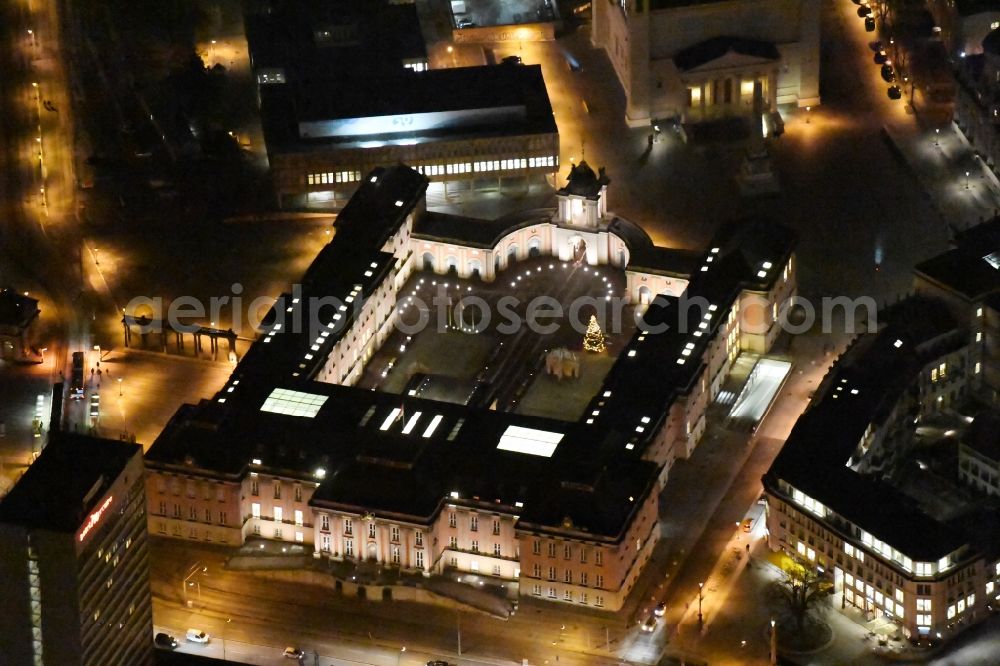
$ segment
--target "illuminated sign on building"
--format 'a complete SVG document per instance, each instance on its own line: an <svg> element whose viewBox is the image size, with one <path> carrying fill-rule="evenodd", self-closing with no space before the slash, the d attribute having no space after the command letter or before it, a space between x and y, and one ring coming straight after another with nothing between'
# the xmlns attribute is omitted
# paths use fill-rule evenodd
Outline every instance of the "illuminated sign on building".
<svg viewBox="0 0 1000 666"><path fill-rule="evenodd" d="M523 120L526 115L526 108L522 105L420 113L309 121L299 123L299 133L302 138L349 137L412 132L509 123Z"/></svg>
<svg viewBox="0 0 1000 666"><path fill-rule="evenodd" d="M90 514L79 535L78 540L82 542L89 532L97 525L104 513L112 503L113 496L109 496L100 507Z"/></svg>

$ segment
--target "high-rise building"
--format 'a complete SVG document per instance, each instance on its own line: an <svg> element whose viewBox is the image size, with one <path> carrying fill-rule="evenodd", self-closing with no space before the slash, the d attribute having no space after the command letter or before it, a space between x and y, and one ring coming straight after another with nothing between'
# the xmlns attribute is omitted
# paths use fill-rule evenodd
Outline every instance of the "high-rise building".
<svg viewBox="0 0 1000 666"><path fill-rule="evenodd" d="M144 665L152 660L151 619L142 448L134 444L79 435L57 434L0 504L0 597L4 605L4 621L0 625L0 663L24 665Z"/></svg>

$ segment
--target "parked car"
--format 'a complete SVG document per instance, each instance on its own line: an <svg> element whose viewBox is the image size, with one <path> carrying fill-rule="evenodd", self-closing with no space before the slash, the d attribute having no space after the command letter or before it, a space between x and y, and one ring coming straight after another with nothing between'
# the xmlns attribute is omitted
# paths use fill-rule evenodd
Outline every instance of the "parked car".
<svg viewBox="0 0 1000 666"><path fill-rule="evenodd" d="M289 646L284 649L283 654L284 657L293 659L300 660L304 658L305 654L301 649L295 647Z"/></svg>
<svg viewBox="0 0 1000 666"><path fill-rule="evenodd" d="M651 615L642 623L641 627L641 631L650 633L654 631L657 623L657 619L655 615Z"/></svg>
<svg viewBox="0 0 1000 666"><path fill-rule="evenodd" d="M754 522L752 518L745 518L742 523L742 530L744 533L748 533L752 530Z"/></svg>
<svg viewBox="0 0 1000 666"><path fill-rule="evenodd" d="M462 29L473 27L476 25L471 19L466 18L462 18L457 20L456 24L457 28Z"/></svg>
<svg viewBox="0 0 1000 666"><path fill-rule="evenodd" d="M870 16L866 16L864 22L865 30L868 32L874 32L876 29L876 23L874 19Z"/></svg>
<svg viewBox="0 0 1000 666"><path fill-rule="evenodd" d="M442 660L434 660L426 662L426 666L449 666L449 662Z"/></svg>
<svg viewBox="0 0 1000 666"><path fill-rule="evenodd" d="M522 58L518 55L511 55L503 58L501 61L504 64L518 65L522 64Z"/></svg>
<svg viewBox="0 0 1000 666"><path fill-rule="evenodd" d="M664 617L666 610L666 605L664 602L660 602L654 609L653 613L657 617Z"/></svg>
<svg viewBox="0 0 1000 666"><path fill-rule="evenodd" d="M887 93L888 97L893 100L899 100L902 96L900 88L894 85L888 88Z"/></svg>
<svg viewBox="0 0 1000 666"><path fill-rule="evenodd" d="M888 61L888 57L884 49L880 49L880 50L876 52L873 58L875 63L880 65L884 64Z"/></svg>
<svg viewBox="0 0 1000 666"><path fill-rule="evenodd" d="M154 645L161 648L168 649L174 649L178 646L176 639L167 633L160 632L155 634L154 639Z"/></svg>
<svg viewBox="0 0 1000 666"><path fill-rule="evenodd" d="M881 70L881 75L884 81L891 83L895 81L895 75L894 70L892 65L888 63L882 65Z"/></svg>
<svg viewBox="0 0 1000 666"><path fill-rule="evenodd" d="M872 11L870 7L862 5L858 7L857 12L858 16L863 18L871 16Z"/></svg>
<svg viewBox="0 0 1000 666"><path fill-rule="evenodd" d="M209 643L209 635L204 631L194 628L189 628L186 632L186 639L191 642L202 643Z"/></svg>

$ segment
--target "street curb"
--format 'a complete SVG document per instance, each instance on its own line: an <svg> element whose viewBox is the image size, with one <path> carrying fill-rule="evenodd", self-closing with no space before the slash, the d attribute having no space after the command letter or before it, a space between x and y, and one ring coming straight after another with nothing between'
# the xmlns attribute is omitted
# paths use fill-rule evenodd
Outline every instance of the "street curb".
<svg viewBox="0 0 1000 666"><path fill-rule="evenodd" d="M1000 192L1000 179L994 171L982 158L979 152L971 143L966 135L953 120L951 124L953 129L967 149L973 152L979 159L980 164L987 177L993 185L996 192Z"/></svg>

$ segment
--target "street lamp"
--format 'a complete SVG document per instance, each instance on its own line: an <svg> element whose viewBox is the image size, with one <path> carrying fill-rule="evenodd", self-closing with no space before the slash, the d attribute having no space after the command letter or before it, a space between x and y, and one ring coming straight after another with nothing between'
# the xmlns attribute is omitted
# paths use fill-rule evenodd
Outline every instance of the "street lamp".
<svg viewBox="0 0 1000 666"><path fill-rule="evenodd" d="M969 171L965 171L965 176L966 180L965 185L965 189L968 190L970 189L969 180L970 173Z"/></svg>
<svg viewBox="0 0 1000 666"><path fill-rule="evenodd" d="M770 624L770 656L769 663L773 666L777 664L776 635L776 624L774 619L771 619Z"/></svg>
<svg viewBox="0 0 1000 666"><path fill-rule="evenodd" d="M807 106L806 108L807 114L806 119L806 123L809 124L810 122L810 118L811 106Z"/></svg>
<svg viewBox="0 0 1000 666"><path fill-rule="evenodd" d="M935 146L938 147L939 145L939 140L940 128L935 128Z"/></svg>
<svg viewBox="0 0 1000 666"><path fill-rule="evenodd" d="M699 625L703 625L703 614L702 610L703 594L703 589L704 583L699 581L698 606L698 619Z"/></svg>
<svg viewBox="0 0 1000 666"><path fill-rule="evenodd" d="M207 572L207 566L201 566L200 562L196 562L188 571L187 575L182 579L182 589L185 605L186 606L190 606L190 602L188 598L187 590L188 586L192 586L197 585L199 603L201 602L200 589L200 581L189 582L192 577L199 573L203 574Z"/></svg>
<svg viewBox="0 0 1000 666"><path fill-rule="evenodd" d="M122 387L123 378L118 376L117 380L119 384L119 397L122 397L123 394Z"/></svg>
<svg viewBox="0 0 1000 666"><path fill-rule="evenodd" d="M406 646L402 646L400 650L397 654L397 666L401 665L400 664L400 660L402 655L406 650Z"/></svg>

